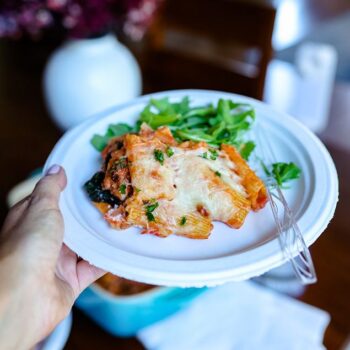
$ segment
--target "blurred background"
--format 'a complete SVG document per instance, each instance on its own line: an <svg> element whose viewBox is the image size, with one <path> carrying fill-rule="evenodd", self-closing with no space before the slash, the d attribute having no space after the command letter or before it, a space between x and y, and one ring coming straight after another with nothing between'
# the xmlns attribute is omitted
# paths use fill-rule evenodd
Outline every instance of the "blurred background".
<svg viewBox="0 0 350 350"><path fill-rule="evenodd" d="M1 0L0 5L0 151L2 168L0 190L0 223L4 218L10 205L18 200L31 187L53 146L64 132L90 116L142 94L171 89L194 88L229 91L265 101L278 109L291 114L319 136L329 150L337 167L340 183L340 198L335 216L326 231L311 248L319 280L317 284L294 292L294 287L284 287L280 290L306 303L327 311L331 318L323 341L328 349L342 349L350 333L350 238L348 229L350 208L350 48L348 36L350 32L350 2L346 0L136 0L83 1L75 0L17 1ZM131 312L129 302L135 307L133 299L126 299L126 318L119 321L126 329L114 330L86 315L86 305L83 300L73 311L73 324L65 349L143 349L141 342L134 337L136 330L127 328L129 320L140 316ZM177 290L166 291L117 279L108 275L87 297L111 298L115 295L136 295L155 290L155 295L145 294L149 300L137 305L136 309L154 308L154 301L161 293L169 293L176 302L163 307L165 311L149 317L150 323L174 312L199 295L201 291L190 291L185 295ZM118 299L111 302L122 305L118 315L125 312L125 302Z"/></svg>

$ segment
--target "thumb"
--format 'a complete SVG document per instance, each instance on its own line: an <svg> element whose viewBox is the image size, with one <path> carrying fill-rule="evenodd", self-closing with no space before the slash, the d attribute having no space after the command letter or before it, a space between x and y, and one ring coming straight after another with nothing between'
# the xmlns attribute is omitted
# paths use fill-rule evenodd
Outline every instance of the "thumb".
<svg viewBox="0 0 350 350"><path fill-rule="evenodd" d="M45 175L37 184L31 196L30 205L29 210L51 209L58 209L58 203L60 194L66 186L67 181L64 169L58 165L52 165L48 170Z"/></svg>
<svg viewBox="0 0 350 350"><path fill-rule="evenodd" d="M21 220L31 207L45 207L48 203L50 208L58 208L58 200L59 194L66 185L66 177L63 169L59 166L53 166L48 171L44 177L37 184L33 193L19 202L11 208L4 222L2 229L2 236L3 236L21 222Z"/></svg>
<svg viewBox="0 0 350 350"><path fill-rule="evenodd" d="M34 252L36 257L40 254L42 261L49 260L54 264L59 253L63 238L64 225L62 216L59 209L58 203L60 194L66 185L66 176L62 167L58 166L53 166L37 184L33 192L24 202L20 207L10 215L7 227L10 227L10 232L6 235L8 244L8 251L15 251L22 255L26 252ZM30 253L30 257L35 255Z"/></svg>
<svg viewBox="0 0 350 350"><path fill-rule="evenodd" d="M43 178L39 181L30 197L28 207L23 219L22 226L27 228L21 232L30 238L32 243L39 241L43 245L44 245L43 249L48 249L48 246L44 247L49 242L54 243L55 256L58 255L62 241L64 228L63 219L59 209L59 198L61 191L65 188L67 180L64 169L57 165L53 165L48 171Z"/></svg>

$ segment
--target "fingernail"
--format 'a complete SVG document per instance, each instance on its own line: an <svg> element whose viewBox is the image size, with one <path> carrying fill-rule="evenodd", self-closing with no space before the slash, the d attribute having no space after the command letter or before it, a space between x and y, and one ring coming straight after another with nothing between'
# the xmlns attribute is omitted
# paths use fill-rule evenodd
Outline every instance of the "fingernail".
<svg viewBox="0 0 350 350"><path fill-rule="evenodd" d="M51 166L46 173L46 175L53 175L59 173L59 172L61 168L59 165L55 164Z"/></svg>

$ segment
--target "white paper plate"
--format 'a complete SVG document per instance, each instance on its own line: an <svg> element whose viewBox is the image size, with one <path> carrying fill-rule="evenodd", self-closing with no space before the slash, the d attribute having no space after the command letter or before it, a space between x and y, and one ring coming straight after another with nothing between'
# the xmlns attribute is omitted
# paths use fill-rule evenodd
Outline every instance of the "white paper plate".
<svg viewBox="0 0 350 350"><path fill-rule="evenodd" d="M61 197L60 205L65 221L65 243L80 256L97 266L120 276L143 282L161 285L182 286L208 286L251 278L285 262L276 234L275 224L268 204L260 213L249 213L243 228L234 230L221 223L215 223L214 230L208 240L194 240L174 235L164 239L151 235L141 235L139 228L133 228L123 231L112 230L88 199L82 188L83 184L100 168L101 161L100 156L89 143L93 133L104 133L109 124L120 122L134 123L150 96L144 96L127 104L117 107L106 115L97 117L89 120L65 134L55 147L45 165L45 170L54 163L61 164L66 170L69 184ZM285 194L290 207L294 210L300 228L308 245L312 244L324 230L333 216L338 196L338 183L336 171L331 157L321 142L309 131L294 119L285 115L258 101L238 95L228 93L197 90L166 91L151 96L157 97L170 96L172 100L178 100L184 96L189 96L194 104L215 102L220 98L227 98L252 104L256 110L257 119L268 129L268 136L279 161L294 161L302 170L302 175Z"/></svg>

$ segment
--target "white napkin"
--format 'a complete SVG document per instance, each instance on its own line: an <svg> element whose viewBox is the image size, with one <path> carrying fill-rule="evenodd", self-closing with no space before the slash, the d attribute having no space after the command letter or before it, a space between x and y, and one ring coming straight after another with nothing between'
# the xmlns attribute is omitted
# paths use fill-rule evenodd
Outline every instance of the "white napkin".
<svg viewBox="0 0 350 350"><path fill-rule="evenodd" d="M199 297L187 308L164 320L142 330L137 336L147 349L152 350L249 350L253 349L284 350L304 350L325 349L322 344L324 332L330 320L329 314L321 310L288 297L279 294L250 282L241 282L228 284L211 289Z"/></svg>

